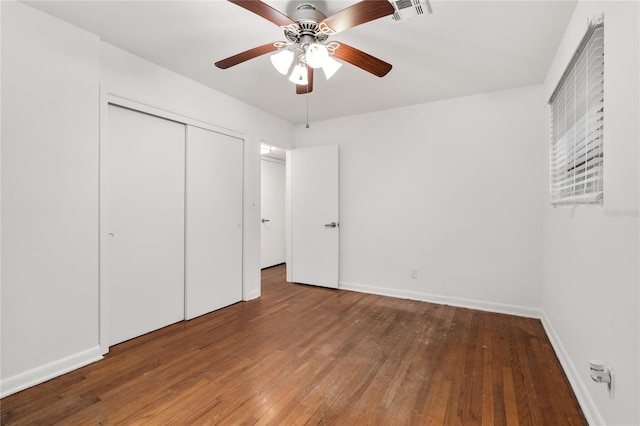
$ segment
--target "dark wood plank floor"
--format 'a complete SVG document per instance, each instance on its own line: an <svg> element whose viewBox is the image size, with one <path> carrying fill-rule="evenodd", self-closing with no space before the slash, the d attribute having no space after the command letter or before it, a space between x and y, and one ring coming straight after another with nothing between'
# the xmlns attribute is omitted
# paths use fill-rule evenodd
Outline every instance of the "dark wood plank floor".
<svg viewBox="0 0 640 426"><path fill-rule="evenodd" d="M511 316L358 293L291 284L284 281L284 266L264 270L261 299L240 303L194 320L179 323L113 347L104 360L0 400L2 425L23 424L146 424L155 425L210 424L271 424L402 425L406 424L563 425L585 425L586 421L539 321Z"/></svg>

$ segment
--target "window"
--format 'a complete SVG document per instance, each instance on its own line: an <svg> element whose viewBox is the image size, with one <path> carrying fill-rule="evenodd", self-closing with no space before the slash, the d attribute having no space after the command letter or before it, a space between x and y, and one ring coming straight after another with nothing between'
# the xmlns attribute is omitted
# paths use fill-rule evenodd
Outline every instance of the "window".
<svg viewBox="0 0 640 426"><path fill-rule="evenodd" d="M551 138L550 161L551 203L555 205L603 204L603 167L604 83L604 26L603 19L591 23L583 39L560 80L549 101L551 109Z"/></svg>

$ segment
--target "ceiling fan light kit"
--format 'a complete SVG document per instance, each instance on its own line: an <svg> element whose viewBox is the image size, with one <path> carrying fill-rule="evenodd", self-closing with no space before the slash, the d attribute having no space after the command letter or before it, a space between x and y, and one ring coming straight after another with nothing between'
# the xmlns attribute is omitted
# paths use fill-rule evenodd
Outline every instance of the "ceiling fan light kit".
<svg viewBox="0 0 640 426"><path fill-rule="evenodd" d="M314 43L306 46L306 52L302 53L298 56L298 61L290 75L289 72L294 61L294 53L290 50L284 49L276 53L271 56L271 62L278 72L284 75L289 74L289 80L297 84L308 85L308 79L299 77L303 74L307 74L306 66L316 69L321 68L323 71L327 80L328 80L341 68L342 64L329 55L329 51L326 46L318 43Z"/></svg>
<svg viewBox="0 0 640 426"><path fill-rule="evenodd" d="M323 71L327 80L329 80L342 66L342 64L330 56L328 57L327 57L322 66Z"/></svg>
<svg viewBox="0 0 640 426"><path fill-rule="evenodd" d="M300 4L290 18L260 0L227 0L268 20L283 29L287 42L278 41L255 48L216 62L217 68L226 69L264 54L277 52L271 56L271 62L278 72L284 75L289 74L289 80L296 84L296 94L309 94L313 88L313 69L322 68L327 79L331 78L342 65L336 58L362 69L379 77L385 76L391 69L392 65L339 41L326 42L329 37L361 24L394 14L398 8L386 0L362 0L328 17L311 4ZM427 0L401 0L412 2L423 2ZM290 74L291 64L295 64Z"/></svg>
<svg viewBox="0 0 640 426"><path fill-rule="evenodd" d="M315 69L323 67L324 63L329 57L328 49L323 44L314 42L305 46L305 61L307 65Z"/></svg>
<svg viewBox="0 0 640 426"><path fill-rule="evenodd" d="M308 71L305 65L298 63L294 68L288 80L295 84L304 86L308 85Z"/></svg>
<svg viewBox="0 0 640 426"><path fill-rule="evenodd" d="M271 62L278 72L284 75L288 74L294 59L294 53L289 50L285 49L271 56Z"/></svg>

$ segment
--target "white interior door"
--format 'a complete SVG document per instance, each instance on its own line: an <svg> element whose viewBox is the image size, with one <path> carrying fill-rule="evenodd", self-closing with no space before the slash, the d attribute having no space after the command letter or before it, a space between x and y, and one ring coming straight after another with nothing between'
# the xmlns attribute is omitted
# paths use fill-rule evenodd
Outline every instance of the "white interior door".
<svg viewBox="0 0 640 426"><path fill-rule="evenodd" d="M261 159L261 214L262 218L261 229L261 268L265 268L283 263L285 262L286 251L285 236L285 163L277 160L265 159Z"/></svg>
<svg viewBox="0 0 640 426"><path fill-rule="evenodd" d="M185 125L116 106L109 105L108 180L108 270L107 275L109 286L109 345L113 345L184 319L184 185L185 163Z"/></svg>
<svg viewBox="0 0 640 426"><path fill-rule="evenodd" d="M293 149L290 156L291 230L291 271L291 278L295 282L334 288L338 288L339 262L339 182L338 145Z"/></svg>
<svg viewBox="0 0 640 426"><path fill-rule="evenodd" d="M187 131L186 232L186 318L189 319L235 303L242 299L242 208L243 140L196 127L188 126Z"/></svg>

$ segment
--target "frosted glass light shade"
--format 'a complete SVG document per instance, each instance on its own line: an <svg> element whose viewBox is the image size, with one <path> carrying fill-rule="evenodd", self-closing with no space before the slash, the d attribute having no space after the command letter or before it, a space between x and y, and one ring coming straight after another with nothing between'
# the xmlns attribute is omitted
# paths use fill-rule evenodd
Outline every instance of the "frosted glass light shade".
<svg viewBox="0 0 640 426"><path fill-rule="evenodd" d="M294 68L288 80L298 85L307 85L308 83L307 70L306 66L299 64L294 67Z"/></svg>
<svg viewBox="0 0 640 426"><path fill-rule="evenodd" d="M341 68L342 64L336 60L329 56L325 59L323 66L322 67L322 68L326 77L327 81L328 80Z"/></svg>
<svg viewBox="0 0 640 426"><path fill-rule="evenodd" d="M270 58L273 65L277 71L284 75L286 75L288 72L292 62L293 62L294 52L285 49L271 56Z"/></svg>
<svg viewBox="0 0 640 426"><path fill-rule="evenodd" d="M319 43L314 43L309 45L306 52L306 63L313 68L319 68L323 66L325 62L329 57L329 55L326 47Z"/></svg>

